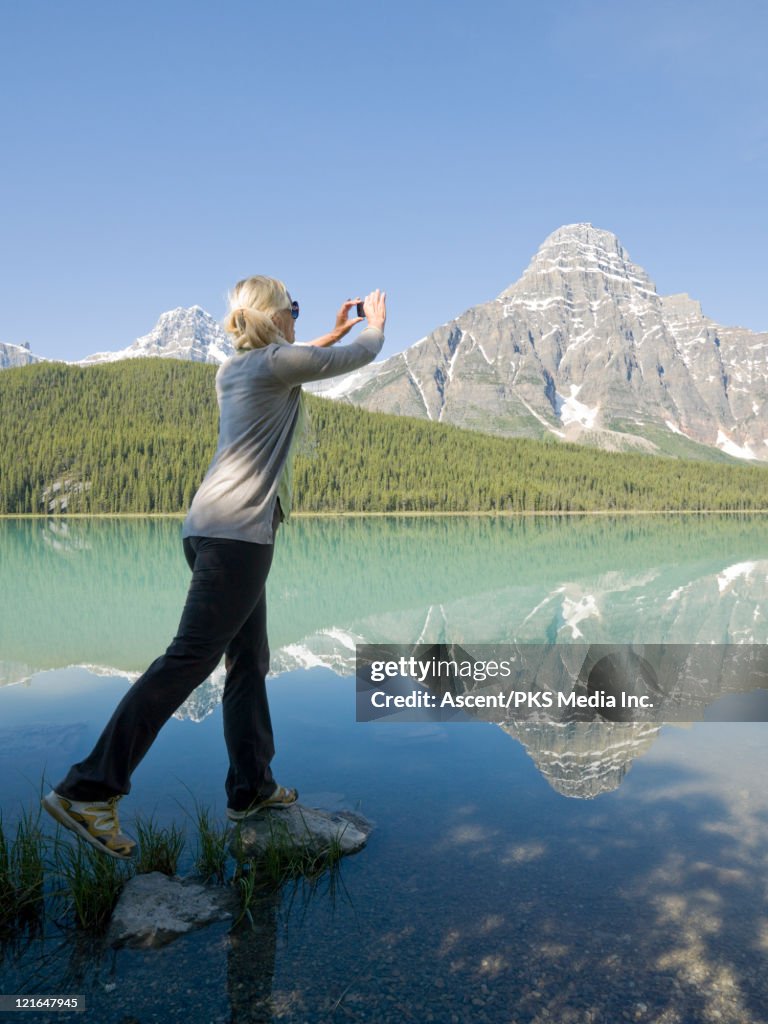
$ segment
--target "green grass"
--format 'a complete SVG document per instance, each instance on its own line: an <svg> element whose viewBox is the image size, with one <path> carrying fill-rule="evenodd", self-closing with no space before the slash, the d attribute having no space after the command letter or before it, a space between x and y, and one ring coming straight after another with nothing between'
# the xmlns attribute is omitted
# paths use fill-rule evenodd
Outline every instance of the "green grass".
<svg viewBox="0 0 768 1024"><path fill-rule="evenodd" d="M217 823L209 807L200 803L190 787L181 782L193 801L193 815L180 803L181 810L194 822L196 844L195 871L205 882L214 881L219 884L225 884L229 857L228 846L230 833L229 826L226 821L222 824Z"/></svg>
<svg viewBox="0 0 768 1024"><path fill-rule="evenodd" d="M22 923L39 917L43 910L44 888L44 867L46 844L39 827L40 815L39 809L37 813L25 812L17 823L15 837L8 836L0 815L0 930L5 930L15 922Z"/></svg>
<svg viewBox="0 0 768 1024"><path fill-rule="evenodd" d="M159 872L172 877L177 873L179 859L185 845L184 831L173 825L162 828L157 825L154 818L144 820L137 817L135 821L137 844L137 852L133 860L136 874Z"/></svg>
<svg viewBox="0 0 768 1024"><path fill-rule="evenodd" d="M255 864L263 881L276 888L288 880L303 877L310 881L315 880L326 871L336 869L343 854L341 839L344 830L333 837L325 848L319 850L305 822L306 839L298 840L277 816L268 815L269 836L264 853L257 858L244 859L238 827L236 831L233 845L239 861Z"/></svg>
<svg viewBox="0 0 768 1024"><path fill-rule="evenodd" d="M170 876L176 875L179 859L185 843L184 832L174 825L163 828L158 826L153 817L146 820L136 818L137 851L133 859L126 861L110 857L79 841L70 846L59 833L54 841L54 855L55 871L62 883L59 892L73 912L76 923L81 929L98 932L106 927L125 884L133 875L158 871Z"/></svg>
<svg viewBox="0 0 768 1024"><path fill-rule="evenodd" d="M214 880L220 884L224 883L226 876L228 857L229 828L226 824L220 825L215 823L208 808L195 805L197 832L197 856L195 862L195 868L198 874L206 881Z"/></svg>
<svg viewBox="0 0 768 1024"><path fill-rule="evenodd" d="M656 445L658 449L657 455L684 460L694 460L732 466L746 466L743 461L720 450L674 432L654 421L646 422L642 426L631 421L615 420L607 424L608 429L624 434L642 437Z"/></svg>
<svg viewBox="0 0 768 1024"><path fill-rule="evenodd" d="M234 922L234 927L238 926L246 917L253 929L254 921L252 914L252 908L257 892L261 888L257 861L249 859L238 862L233 882L239 897L240 911Z"/></svg>
<svg viewBox="0 0 768 1024"><path fill-rule="evenodd" d="M81 842L70 845L57 838L55 842L55 870L64 885L59 894L68 900L79 928L91 931L101 931L106 927L125 883L134 873L133 863L112 858Z"/></svg>
<svg viewBox="0 0 768 1024"><path fill-rule="evenodd" d="M185 843L184 831L176 826L159 827L154 818L136 820L137 853L130 862L110 857L57 827L53 836L43 834L40 827L41 809L23 814L12 830L0 819L0 934L5 942L33 922L42 923L47 902L71 916L79 930L98 934L106 928L125 883L136 874L156 871L175 876ZM226 822L219 824L210 809L194 802L196 843L195 872L205 880L233 887L239 896L240 909L235 926L247 918L253 927L253 903L267 891L273 893L289 880L309 882L313 886L328 871L331 886L336 884L342 852L340 836L334 837L325 849L318 850L305 823L306 838L297 840L276 814L268 817L269 836L264 856L245 856L239 844L240 824L233 830ZM230 863L234 868L228 880Z"/></svg>

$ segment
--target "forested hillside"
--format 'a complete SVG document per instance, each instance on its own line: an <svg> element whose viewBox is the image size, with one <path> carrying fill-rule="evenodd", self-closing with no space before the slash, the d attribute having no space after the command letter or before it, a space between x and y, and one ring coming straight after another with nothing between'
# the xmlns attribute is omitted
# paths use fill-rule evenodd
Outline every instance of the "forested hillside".
<svg viewBox="0 0 768 1024"><path fill-rule="evenodd" d="M359 408L307 396L318 440L314 455L297 457L295 508L300 511L537 511L705 509L743 510L768 508L768 469L607 452L559 443L495 438L441 424L367 412ZM0 512L170 513L185 511L215 449L217 414L214 386L215 366L174 360L141 359L85 368L58 364L39 364L2 371L0 378Z"/></svg>

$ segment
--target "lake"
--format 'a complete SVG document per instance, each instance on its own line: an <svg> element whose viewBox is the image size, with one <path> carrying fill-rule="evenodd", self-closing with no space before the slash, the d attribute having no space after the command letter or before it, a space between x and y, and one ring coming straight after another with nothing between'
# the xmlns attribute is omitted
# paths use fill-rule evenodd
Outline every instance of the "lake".
<svg viewBox="0 0 768 1024"><path fill-rule="evenodd" d="M609 517L300 517L280 529L268 592L272 670L270 696L276 739L275 777L311 806L359 811L376 825L364 851L343 861L337 885L288 887L258 907L253 929L214 925L159 950L107 950L48 919L43 935L3 949L0 993L85 993L89 1019L105 1024L178 1020L234 1022L401 1021L608 1024L626 1020L675 1024L764 1022L768 1003L768 810L765 722L539 724L528 722L354 720L356 644L767 644L768 533L764 517L661 515ZM175 519L27 520L0 522L0 810L6 823L35 803L43 778L52 785L89 749L125 689L167 645L175 632L189 576ZM193 796L223 816L226 760L220 720L221 666L172 718L139 768L120 814L129 832L133 813L154 814L160 824L186 822Z"/></svg>

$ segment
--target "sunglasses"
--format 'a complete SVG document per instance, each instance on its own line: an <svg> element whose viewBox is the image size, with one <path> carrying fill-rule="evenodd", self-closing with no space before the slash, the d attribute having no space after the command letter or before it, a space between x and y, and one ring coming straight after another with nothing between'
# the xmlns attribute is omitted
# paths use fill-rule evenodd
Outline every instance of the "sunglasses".
<svg viewBox="0 0 768 1024"><path fill-rule="evenodd" d="M300 310L298 301L292 300L291 304L290 309L291 316L294 321L298 319Z"/></svg>

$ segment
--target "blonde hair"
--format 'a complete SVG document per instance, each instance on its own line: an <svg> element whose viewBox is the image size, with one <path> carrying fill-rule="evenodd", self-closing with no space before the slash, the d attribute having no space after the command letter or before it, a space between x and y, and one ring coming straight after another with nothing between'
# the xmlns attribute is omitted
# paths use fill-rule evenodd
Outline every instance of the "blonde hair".
<svg viewBox="0 0 768 1024"><path fill-rule="evenodd" d="M284 284L276 279L263 276L254 276L238 282L228 296L230 311L223 323L224 330L233 336L233 344L236 350L241 351L262 348L285 340L272 319L272 314L290 307L290 297Z"/></svg>

